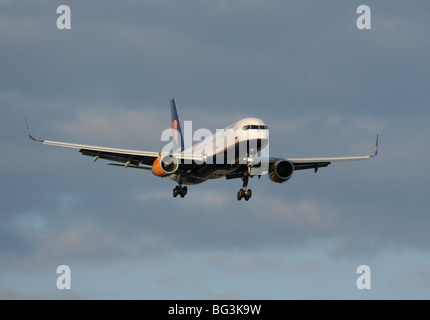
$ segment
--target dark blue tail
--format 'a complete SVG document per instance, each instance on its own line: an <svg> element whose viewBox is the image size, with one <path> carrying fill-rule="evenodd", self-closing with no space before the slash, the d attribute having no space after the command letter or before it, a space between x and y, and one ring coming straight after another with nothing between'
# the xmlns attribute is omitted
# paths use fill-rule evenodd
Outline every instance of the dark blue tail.
<svg viewBox="0 0 430 320"><path fill-rule="evenodd" d="M171 110L172 124L173 134L174 150L175 152L184 150L184 146L183 137L180 121L176 105L176 103L175 99L171 99L170 104L171 102Z"/></svg>

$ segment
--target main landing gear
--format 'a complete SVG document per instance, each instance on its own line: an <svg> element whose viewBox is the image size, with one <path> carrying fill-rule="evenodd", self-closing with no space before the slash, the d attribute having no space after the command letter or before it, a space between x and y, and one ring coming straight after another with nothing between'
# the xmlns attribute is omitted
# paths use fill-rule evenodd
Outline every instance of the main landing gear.
<svg viewBox="0 0 430 320"><path fill-rule="evenodd" d="M175 197L175 198L179 195L182 197L180 198L184 198L187 193L187 188L185 185L183 188L182 183L181 175L178 182L179 185L174 188L173 191L173 197Z"/></svg>
<svg viewBox="0 0 430 320"><path fill-rule="evenodd" d="M247 201L251 198L252 194L252 190L247 188L249 177L249 172L245 172L244 176L242 178L243 182L243 186L242 189L239 190L237 194L237 200L239 200L239 201L243 198Z"/></svg>
<svg viewBox="0 0 430 320"><path fill-rule="evenodd" d="M173 189L173 197L177 197L179 195L182 197L180 198L184 198L187 193L187 188L186 186L182 187L181 185L177 186Z"/></svg>

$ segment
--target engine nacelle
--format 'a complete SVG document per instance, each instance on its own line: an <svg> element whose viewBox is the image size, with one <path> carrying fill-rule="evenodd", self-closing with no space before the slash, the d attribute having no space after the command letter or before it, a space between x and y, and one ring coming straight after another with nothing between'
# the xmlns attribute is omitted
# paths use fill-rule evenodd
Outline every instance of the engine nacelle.
<svg viewBox="0 0 430 320"><path fill-rule="evenodd" d="M159 156L153 163L152 166L152 173L157 176L164 177L165 177L172 174L178 170L179 164L179 163L176 157L170 156L166 154L166 155Z"/></svg>
<svg viewBox="0 0 430 320"><path fill-rule="evenodd" d="M283 159L279 159L270 166L269 171L269 177L271 181L278 183L282 183L287 181L293 176L294 170L294 166L290 161Z"/></svg>

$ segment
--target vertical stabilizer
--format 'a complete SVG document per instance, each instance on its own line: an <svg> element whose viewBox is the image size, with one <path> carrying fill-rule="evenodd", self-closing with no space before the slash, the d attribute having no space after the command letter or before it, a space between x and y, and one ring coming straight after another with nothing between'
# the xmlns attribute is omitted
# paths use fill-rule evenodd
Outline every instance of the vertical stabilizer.
<svg viewBox="0 0 430 320"><path fill-rule="evenodd" d="M174 152L183 151L184 147L183 136L180 121L176 105L176 103L175 99L170 100L171 108L172 125L173 133Z"/></svg>

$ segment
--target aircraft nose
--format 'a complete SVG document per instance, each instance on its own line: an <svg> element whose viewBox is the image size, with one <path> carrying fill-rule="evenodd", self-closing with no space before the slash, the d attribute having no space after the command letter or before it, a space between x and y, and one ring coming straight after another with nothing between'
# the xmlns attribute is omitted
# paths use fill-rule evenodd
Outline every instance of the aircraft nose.
<svg viewBox="0 0 430 320"><path fill-rule="evenodd" d="M261 130L260 133L260 137L259 137L261 140L261 147L264 148L268 145L269 141L269 137L270 135L269 130Z"/></svg>
<svg viewBox="0 0 430 320"><path fill-rule="evenodd" d="M269 130L262 130L261 129L260 134L261 139L266 139L268 140L270 136L270 134Z"/></svg>

